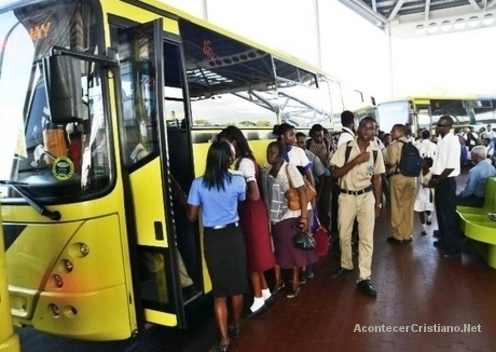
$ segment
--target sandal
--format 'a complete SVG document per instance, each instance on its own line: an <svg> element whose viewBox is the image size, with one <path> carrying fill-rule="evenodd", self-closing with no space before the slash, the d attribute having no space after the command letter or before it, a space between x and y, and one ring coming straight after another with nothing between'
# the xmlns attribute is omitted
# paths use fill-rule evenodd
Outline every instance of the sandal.
<svg viewBox="0 0 496 352"><path fill-rule="evenodd" d="M293 285L288 291L286 294L286 298L294 298L299 295L300 290L300 286L298 285Z"/></svg>
<svg viewBox="0 0 496 352"><path fill-rule="evenodd" d="M285 283L283 282L279 282L278 284L277 282L273 290L272 294L274 295L276 294L284 288L285 288Z"/></svg>
<svg viewBox="0 0 496 352"><path fill-rule="evenodd" d="M219 344L218 347L219 352L228 352L230 351L229 346L230 345L223 345Z"/></svg>

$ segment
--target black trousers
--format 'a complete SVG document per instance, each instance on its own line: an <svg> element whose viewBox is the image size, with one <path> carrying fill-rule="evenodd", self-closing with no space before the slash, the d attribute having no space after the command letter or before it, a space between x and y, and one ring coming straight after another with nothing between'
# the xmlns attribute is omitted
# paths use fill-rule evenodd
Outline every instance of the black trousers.
<svg viewBox="0 0 496 352"><path fill-rule="evenodd" d="M456 204L462 206L477 207L479 208L484 206L484 198L473 195L470 195L465 197L457 196L456 199Z"/></svg>
<svg viewBox="0 0 496 352"><path fill-rule="evenodd" d="M454 177L449 177L437 185L435 192L435 205L437 216L440 233L440 241L445 245L446 253L459 253L461 250L461 240L462 236L460 231L459 218L456 212L456 181Z"/></svg>

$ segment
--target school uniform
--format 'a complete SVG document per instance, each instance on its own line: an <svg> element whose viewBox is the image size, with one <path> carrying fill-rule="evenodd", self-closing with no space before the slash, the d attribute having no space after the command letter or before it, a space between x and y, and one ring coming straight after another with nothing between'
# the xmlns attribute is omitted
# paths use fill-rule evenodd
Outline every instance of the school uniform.
<svg viewBox="0 0 496 352"><path fill-rule="evenodd" d="M188 197L188 204L201 207L201 218L204 229L204 253L208 271L212 284L212 292L214 297L228 297L243 294L248 291L247 263L244 239L239 225L238 206L238 201L244 201L246 197L246 183L243 177L238 175L231 175L231 177L225 177L224 190L215 188L208 189L203 183L203 177L196 178L193 182Z"/></svg>
<svg viewBox="0 0 496 352"><path fill-rule="evenodd" d="M370 153L369 161L356 166L339 180L340 193L338 201L338 227L341 251L341 268L349 270L353 269L351 241L353 225L356 217L358 222L359 240L359 254L358 258L359 272L359 281L365 280L369 280L371 275L371 265L373 250L373 237L375 221L375 198L372 190L373 186L371 180L373 175L382 175L385 171L383 155L373 140L365 150ZM348 144L342 144L334 154L331 160L331 164L338 167L343 167L345 163L345 155ZM347 164L361 153L357 143L357 138L348 143L351 149ZM374 163L374 151L376 151L377 155Z"/></svg>
<svg viewBox="0 0 496 352"><path fill-rule="evenodd" d="M388 163L394 165L389 170L389 175L391 210L391 225L394 239L400 241L409 241L412 237L414 222L414 208L417 186L415 177L408 177L401 174L398 165L400 161L402 149L405 143L409 143L407 137L401 137L399 140L393 143L388 147L386 152Z"/></svg>

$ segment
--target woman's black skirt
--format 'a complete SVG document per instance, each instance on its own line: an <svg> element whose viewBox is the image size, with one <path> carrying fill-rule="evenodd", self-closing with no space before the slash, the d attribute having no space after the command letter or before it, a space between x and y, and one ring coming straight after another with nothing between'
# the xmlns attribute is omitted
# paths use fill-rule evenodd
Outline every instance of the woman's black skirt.
<svg viewBox="0 0 496 352"><path fill-rule="evenodd" d="M244 294L248 291L248 283L246 253L244 239L240 227L228 227L221 229L216 229L204 228L204 251L207 267L212 283L212 293L214 297L227 297Z"/></svg>

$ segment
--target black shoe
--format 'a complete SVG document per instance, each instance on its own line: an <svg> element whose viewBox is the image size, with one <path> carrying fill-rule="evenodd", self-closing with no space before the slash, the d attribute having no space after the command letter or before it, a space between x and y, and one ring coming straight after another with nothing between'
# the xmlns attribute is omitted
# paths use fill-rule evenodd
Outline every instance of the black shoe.
<svg viewBox="0 0 496 352"><path fill-rule="evenodd" d="M307 282L307 278L306 271L302 271L301 273L300 271L299 280L299 284L306 284Z"/></svg>
<svg viewBox="0 0 496 352"><path fill-rule="evenodd" d="M369 280L362 280L358 282L357 287L358 289L367 295L372 296L376 296L377 294L377 292L371 283L371 281Z"/></svg>
<svg viewBox="0 0 496 352"><path fill-rule="evenodd" d="M387 242L389 243L396 244L403 244L403 241L397 239L392 236L391 236L387 238Z"/></svg>
<svg viewBox="0 0 496 352"><path fill-rule="evenodd" d="M432 221L426 221L427 226L428 225L431 225L432 223Z"/></svg>
<svg viewBox="0 0 496 352"><path fill-rule="evenodd" d="M253 312L250 310L246 313L243 314L243 318L250 318L261 314L267 311L268 310L266 304L265 306L265 302L260 308Z"/></svg>
<svg viewBox="0 0 496 352"><path fill-rule="evenodd" d="M411 237L408 239L400 241L403 243L401 244L407 244L412 242L413 240L413 238Z"/></svg>
<svg viewBox="0 0 496 352"><path fill-rule="evenodd" d="M264 301L267 308L271 308L275 304L274 299L272 294L269 298Z"/></svg>
<svg viewBox="0 0 496 352"><path fill-rule="evenodd" d="M436 238L440 238L441 236L440 230L434 230L433 233L433 237Z"/></svg>
<svg viewBox="0 0 496 352"><path fill-rule="evenodd" d="M453 258L461 256L461 252L450 252L449 251L445 252L442 256L444 258Z"/></svg>
<svg viewBox="0 0 496 352"><path fill-rule="evenodd" d="M238 327L229 327L228 330L229 336L232 337L239 337L241 334L241 329Z"/></svg>
<svg viewBox="0 0 496 352"><path fill-rule="evenodd" d="M336 279L342 276L343 275L347 274L353 271L353 269L347 269L340 267L338 269L332 272L331 271L330 278L332 279Z"/></svg>
<svg viewBox="0 0 496 352"><path fill-rule="evenodd" d="M422 236L426 236L427 235L427 231L422 230L421 233Z"/></svg>

